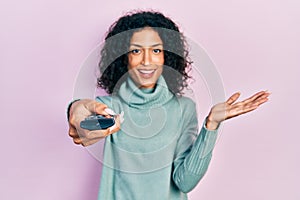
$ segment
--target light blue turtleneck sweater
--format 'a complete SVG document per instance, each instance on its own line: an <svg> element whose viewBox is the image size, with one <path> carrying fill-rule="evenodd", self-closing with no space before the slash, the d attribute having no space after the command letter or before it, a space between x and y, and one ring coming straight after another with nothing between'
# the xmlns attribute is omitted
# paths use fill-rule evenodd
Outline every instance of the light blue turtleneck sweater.
<svg viewBox="0 0 300 200"><path fill-rule="evenodd" d="M168 89L164 79L161 75L154 90L143 90L138 88L130 78L121 85L120 89L116 95L95 98L99 101L106 104L117 113L124 111L124 121L121 126L121 130L105 138L103 166L99 196L99 200L176 200L187 199L187 193L195 187L207 170L211 158L212 152L217 136L217 131L211 131L202 126L199 134L198 129L198 124L195 104L191 99L184 97L178 97L172 94Z"/></svg>

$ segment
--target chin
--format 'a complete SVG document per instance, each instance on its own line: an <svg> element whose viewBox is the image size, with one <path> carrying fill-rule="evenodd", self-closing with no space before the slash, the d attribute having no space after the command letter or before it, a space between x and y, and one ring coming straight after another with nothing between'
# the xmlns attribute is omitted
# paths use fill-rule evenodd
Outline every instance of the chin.
<svg viewBox="0 0 300 200"><path fill-rule="evenodd" d="M135 73L130 75L132 79L139 88L154 88L158 80L159 76L160 75L154 74L153 73L152 77L144 77L139 75L141 74Z"/></svg>
<svg viewBox="0 0 300 200"><path fill-rule="evenodd" d="M142 81L138 83L139 87L142 88L154 88L156 84L157 80L155 81L151 81L147 80L149 81Z"/></svg>

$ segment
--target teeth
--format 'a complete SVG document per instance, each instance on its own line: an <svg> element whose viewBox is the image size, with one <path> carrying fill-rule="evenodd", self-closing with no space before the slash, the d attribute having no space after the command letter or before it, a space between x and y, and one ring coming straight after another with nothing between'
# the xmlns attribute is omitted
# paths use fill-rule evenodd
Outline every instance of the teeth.
<svg viewBox="0 0 300 200"><path fill-rule="evenodd" d="M150 74L154 72L156 70L140 70L138 71L144 74Z"/></svg>

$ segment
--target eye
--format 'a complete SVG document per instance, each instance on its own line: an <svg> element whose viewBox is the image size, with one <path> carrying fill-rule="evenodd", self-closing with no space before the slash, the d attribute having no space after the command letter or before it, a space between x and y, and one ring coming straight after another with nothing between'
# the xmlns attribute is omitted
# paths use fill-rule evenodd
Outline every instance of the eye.
<svg viewBox="0 0 300 200"><path fill-rule="evenodd" d="M160 49L153 49L153 53L156 54L158 54L162 52L162 50Z"/></svg>
<svg viewBox="0 0 300 200"><path fill-rule="evenodd" d="M130 53L134 54L138 54L142 51L138 49L134 49L130 51Z"/></svg>

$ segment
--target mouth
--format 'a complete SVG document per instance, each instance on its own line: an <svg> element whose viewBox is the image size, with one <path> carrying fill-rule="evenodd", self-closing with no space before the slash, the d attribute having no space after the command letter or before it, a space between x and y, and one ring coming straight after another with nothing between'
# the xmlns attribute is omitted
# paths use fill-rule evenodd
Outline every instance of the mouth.
<svg viewBox="0 0 300 200"><path fill-rule="evenodd" d="M151 78L156 70L157 69L139 69L137 70L143 78Z"/></svg>

